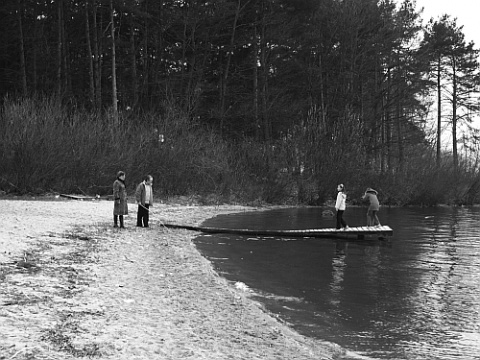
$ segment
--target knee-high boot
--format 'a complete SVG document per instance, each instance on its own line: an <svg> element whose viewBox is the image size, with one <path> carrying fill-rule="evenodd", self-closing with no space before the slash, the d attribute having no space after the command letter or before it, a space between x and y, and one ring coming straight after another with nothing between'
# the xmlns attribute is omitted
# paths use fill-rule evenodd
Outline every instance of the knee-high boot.
<svg viewBox="0 0 480 360"><path fill-rule="evenodd" d="M125 228L124 225L124 216L122 215L119 216L120 220L120 228Z"/></svg>
<svg viewBox="0 0 480 360"><path fill-rule="evenodd" d="M114 215L114 227L117 228L118 226L118 216L116 215Z"/></svg>

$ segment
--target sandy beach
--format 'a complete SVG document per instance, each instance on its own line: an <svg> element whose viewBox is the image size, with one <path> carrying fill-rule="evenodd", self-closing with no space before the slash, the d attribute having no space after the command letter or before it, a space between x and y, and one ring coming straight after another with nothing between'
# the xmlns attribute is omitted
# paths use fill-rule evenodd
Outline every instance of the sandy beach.
<svg viewBox="0 0 480 360"><path fill-rule="evenodd" d="M0 359L75 359L86 358L126 360L140 359L336 359L345 353L338 346L302 336L266 311L261 304L249 298L248 294L215 273L209 261L202 257L191 240L199 233L184 230L168 229L162 226L163 222L193 225L220 214L250 211L255 209L239 206L193 206L174 204L156 204L151 213L151 228L135 228L136 205L130 204L130 214L126 219L126 229L114 229L112 215L113 203L105 200L78 201L52 197L48 199L0 199Z"/></svg>

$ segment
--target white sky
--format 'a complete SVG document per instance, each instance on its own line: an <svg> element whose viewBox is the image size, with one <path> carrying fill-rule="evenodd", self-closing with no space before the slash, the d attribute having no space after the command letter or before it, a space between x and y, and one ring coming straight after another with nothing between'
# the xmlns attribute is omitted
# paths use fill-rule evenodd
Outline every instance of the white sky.
<svg viewBox="0 0 480 360"><path fill-rule="evenodd" d="M463 31L467 43L473 40L475 44L475 48L480 48L480 0L416 0L416 9L419 10L423 7L424 11L421 16L424 24L428 23L429 19L433 17L436 21L441 15L448 14L453 18L457 18L457 26L463 26ZM397 0L399 4L402 0Z"/></svg>

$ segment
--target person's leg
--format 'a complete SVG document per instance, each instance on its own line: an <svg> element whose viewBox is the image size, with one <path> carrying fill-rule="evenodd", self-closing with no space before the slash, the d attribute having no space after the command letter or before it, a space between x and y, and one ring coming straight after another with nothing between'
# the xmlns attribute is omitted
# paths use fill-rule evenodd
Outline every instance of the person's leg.
<svg viewBox="0 0 480 360"><path fill-rule="evenodd" d="M142 221L142 217L143 217L142 213L143 209L141 205L138 205L137 216L137 225L135 226L141 227L143 226Z"/></svg>
<svg viewBox="0 0 480 360"><path fill-rule="evenodd" d="M373 221L374 225L378 225L379 226L381 225L379 219L377 215L377 211L374 211Z"/></svg>
<svg viewBox="0 0 480 360"><path fill-rule="evenodd" d="M369 210L367 212L367 226L372 226L373 224L372 216L372 212L373 211Z"/></svg>
<svg viewBox="0 0 480 360"><path fill-rule="evenodd" d="M342 223L343 219L342 221L343 211L341 210L337 210L336 223L336 229L340 229L342 227Z"/></svg>
<svg viewBox="0 0 480 360"><path fill-rule="evenodd" d="M149 204L146 204L145 206L147 209L144 209L144 214L143 221L144 227L149 227L149 210L146 210L149 209Z"/></svg>
<svg viewBox="0 0 480 360"><path fill-rule="evenodd" d="M118 216L116 215L114 215L114 227L117 228L118 226Z"/></svg>
<svg viewBox="0 0 480 360"><path fill-rule="evenodd" d="M345 228L347 227L347 223L346 222L343 218L343 212L342 210L341 223L342 227Z"/></svg>
<svg viewBox="0 0 480 360"><path fill-rule="evenodd" d="M124 225L124 216L122 215L119 216L120 222L120 228L125 228Z"/></svg>

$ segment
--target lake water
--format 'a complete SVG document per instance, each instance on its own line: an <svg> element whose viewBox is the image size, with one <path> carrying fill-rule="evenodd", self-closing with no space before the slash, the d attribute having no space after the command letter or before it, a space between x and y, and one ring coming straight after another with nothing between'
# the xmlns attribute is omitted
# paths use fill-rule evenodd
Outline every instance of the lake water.
<svg viewBox="0 0 480 360"><path fill-rule="evenodd" d="M480 359L480 208L438 208L434 209L382 208L379 214L382 224L394 228L394 236L388 241L348 241L335 239L250 237L235 235L201 235L195 241L198 248L214 265L218 272L229 280L245 284L253 291L253 297L265 304L266 308L286 321L300 333L339 344L348 350L368 359L443 360L447 359L466 360ZM258 229L301 229L336 226L333 218L323 217L321 208L297 208L220 216L205 222L205 226ZM366 221L366 210L361 208L348 208L344 216L350 226L364 225Z"/></svg>

